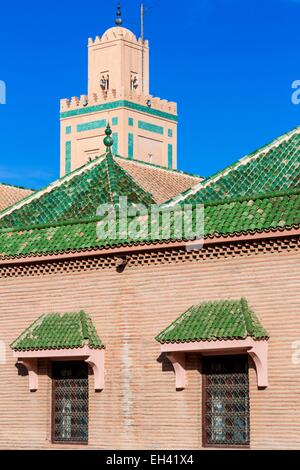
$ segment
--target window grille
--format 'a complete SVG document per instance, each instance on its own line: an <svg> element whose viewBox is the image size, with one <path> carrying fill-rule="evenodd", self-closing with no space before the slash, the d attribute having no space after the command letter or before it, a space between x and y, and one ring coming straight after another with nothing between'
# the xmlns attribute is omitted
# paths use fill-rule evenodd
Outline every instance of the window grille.
<svg viewBox="0 0 300 470"><path fill-rule="evenodd" d="M77 362L54 362L52 370L53 390L53 405L52 428L52 438L53 442L84 443L88 443L88 365L83 362Z"/></svg>
<svg viewBox="0 0 300 470"><path fill-rule="evenodd" d="M203 394L203 423L204 445L211 446L244 446L249 445L250 440L249 435L249 390L248 367L248 358L246 355L242 356L236 356L219 356L203 358L204 387Z"/></svg>

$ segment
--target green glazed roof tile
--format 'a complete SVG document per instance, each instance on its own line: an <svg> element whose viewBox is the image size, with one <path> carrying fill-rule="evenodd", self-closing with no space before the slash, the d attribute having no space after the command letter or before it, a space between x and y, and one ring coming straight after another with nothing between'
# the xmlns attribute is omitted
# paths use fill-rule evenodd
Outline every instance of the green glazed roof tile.
<svg viewBox="0 0 300 470"><path fill-rule="evenodd" d="M129 204L141 203L148 206L154 203L152 195L144 190L135 181L116 161L110 154L101 157L68 175L58 180L43 190L36 192L31 196L12 207L0 212L0 228L19 227L27 225L54 224L69 220L95 217L98 208L101 204L114 203L119 196L127 197Z"/></svg>
<svg viewBox="0 0 300 470"><path fill-rule="evenodd" d="M195 185L192 189L188 190L164 204L169 204L177 202L181 204L204 203L211 201L218 201L223 199L257 195L273 192L286 191L290 189L300 188L300 126L294 130L278 138L268 145L250 154L209 178Z"/></svg>
<svg viewBox="0 0 300 470"><path fill-rule="evenodd" d="M97 225L99 218L72 221L58 224L54 226L48 225L16 228L0 230L0 258L32 255L91 249L160 241L164 240L162 234L153 238L147 233L147 224L139 234L138 238L133 240L120 230L116 238L99 239L97 235ZM217 236L229 236L260 231L265 231L296 228L300 226L300 190L283 193L267 195L249 199L241 198L220 203L211 203L204 206L204 234L206 238ZM168 240L176 240L179 238L174 236L174 227L171 227L171 234Z"/></svg>
<svg viewBox="0 0 300 470"><path fill-rule="evenodd" d="M86 345L93 349L101 349L105 347L98 335L90 317L83 311L76 313L66 313L61 315L57 313L43 315L39 318L28 328L11 344L11 348L16 351L40 350L57 349L68 349L81 348Z"/></svg>
<svg viewBox="0 0 300 470"><path fill-rule="evenodd" d="M88 249L162 240L161 234L153 239L145 230L141 231L137 239L132 240L123 232L118 234L116 238L109 238L102 240L97 237L97 225L96 212L101 203L117 204L120 196L126 196L130 205L141 203L148 207L154 202L151 194L143 189L135 180L110 154L99 158L55 182L45 189L37 192L12 207L0 212L0 258ZM252 232L298 227L300 223L300 127L205 181L198 184L192 189L172 202L180 204L186 202L193 205L203 203L205 207L205 237L226 236ZM174 234L173 226L169 240L179 239Z"/></svg>
<svg viewBox="0 0 300 470"><path fill-rule="evenodd" d="M250 198L240 198L234 201L225 201L221 203L211 203L205 205L205 234L209 236L214 235L223 235L238 234L244 232L257 231L296 226L300 224L300 190L292 190L285 193L278 193Z"/></svg>
<svg viewBox="0 0 300 470"><path fill-rule="evenodd" d="M259 321L245 299L239 300L229 300L208 302L193 306L190 308L155 338L160 344L169 343L179 343L201 341L207 341L237 339L244 339L251 337L256 340L268 339L268 334Z"/></svg>

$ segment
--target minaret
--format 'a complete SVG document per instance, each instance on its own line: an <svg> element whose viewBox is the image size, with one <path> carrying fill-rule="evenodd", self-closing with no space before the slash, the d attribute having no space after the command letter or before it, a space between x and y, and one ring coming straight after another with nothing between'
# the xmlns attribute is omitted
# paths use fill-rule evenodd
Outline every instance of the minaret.
<svg viewBox="0 0 300 470"><path fill-rule="evenodd" d="M88 41L88 94L79 98L65 99L61 100L61 176L74 170L87 162L103 153L102 143L107 123L111 124L113 135L114 144L112 152L123 157L143 161L176 170L177 164L177 104L152 97L149 93L149 48L148 41L137 39L131 31L123 27L120 1L118 2L115 26L107 30L102 36Z"/></svg>

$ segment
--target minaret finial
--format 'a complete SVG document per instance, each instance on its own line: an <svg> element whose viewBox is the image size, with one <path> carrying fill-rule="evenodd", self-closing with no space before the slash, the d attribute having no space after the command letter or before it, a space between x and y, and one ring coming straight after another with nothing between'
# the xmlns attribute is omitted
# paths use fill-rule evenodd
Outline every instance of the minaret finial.
<svg viewBox="0 0 300 470"><path fill-rule="evenodd" d="M111 154L111 147L112 147L114 142L112 136L111 138L112 132L110 125L108 122L105 132L106 135L103 141L105 146L106 146L106 154Z"/></svg>
<svg viewBox="0 0 300 470"><path fill-rule="evenodd" d="M121 26L123 22L122 18L121 9L121 5L119 0L117 8L117 15L115 20L115 24L118 26Z"/></svg>

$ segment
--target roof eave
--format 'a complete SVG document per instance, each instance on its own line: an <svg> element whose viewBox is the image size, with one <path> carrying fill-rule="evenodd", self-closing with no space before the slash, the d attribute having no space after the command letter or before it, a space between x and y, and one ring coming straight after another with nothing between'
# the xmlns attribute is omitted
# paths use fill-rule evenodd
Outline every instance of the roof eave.
<svg viewBox="0 0 300 470"><path fill-rule="evenodd" d="M112 255L119 255L137 252L153 251L159 249L178 249L183 248L190 251L194 249L198 249L202 242L203 246L229 243L236 242L242 242L266 239L272 239L297 236L300 236L300 226L296 226L289 228L284 227L266 230L265 231L241 233L240 234L216 235L207 236L204 240L197 240L191 241L185 240L173 241L139 242L129 245L117 245L114 247L101 247L89 249L85 249L43 254L33 254L25 256L20 255L16 256L10 256L0 259L0 265L8 265L25 264L35 262L47 262L61 260L65 260L77 258L84 258L93 256Z"/></svg>

